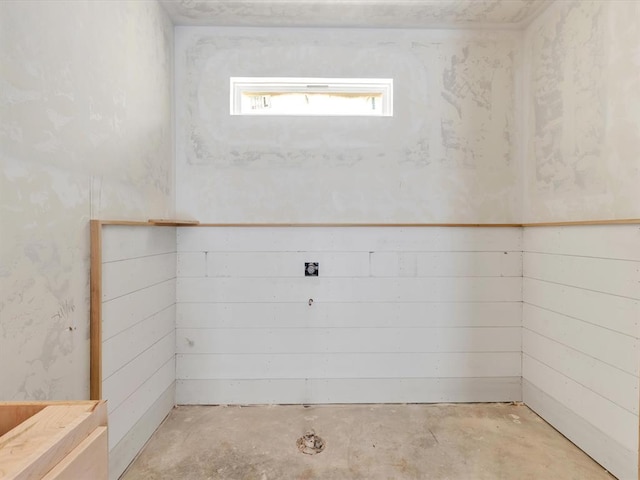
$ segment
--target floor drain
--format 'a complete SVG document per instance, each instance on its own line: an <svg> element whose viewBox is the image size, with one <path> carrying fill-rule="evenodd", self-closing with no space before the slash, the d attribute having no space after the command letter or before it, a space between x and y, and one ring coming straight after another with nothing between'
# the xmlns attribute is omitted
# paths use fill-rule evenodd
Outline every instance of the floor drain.
<svg viewBox="0 0 640 480"><path fill-rule="evenodd" d="M297 440L297 446L301 453L312 455L319 453L323 451L325 447L325 441L318 436L317 436L313 430L306 432L302 437Z"/></svg>

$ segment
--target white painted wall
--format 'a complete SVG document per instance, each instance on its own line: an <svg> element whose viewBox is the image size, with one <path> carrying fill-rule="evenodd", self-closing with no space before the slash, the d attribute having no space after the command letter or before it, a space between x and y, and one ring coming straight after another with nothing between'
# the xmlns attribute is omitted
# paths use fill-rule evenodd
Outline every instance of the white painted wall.
<svg viewBox="0 0 640 480"><path fill-rule="evenodd" d="M365 29L269 29L176 27L176 205L178 214L210 222L517 222L520 214L519 165L515 119L515 80L520 34L514 31L394 30ZM381 77L394 79L394 114L393 118L243 117L229 115L229 76Z"/></svg>
<svg viewBox="0 0 640 480"><path fill-rule="evenodd" d="M526 29L524 41L525 126L522 133L525 137L524 206L523 221L528 222L631 218L640 218L640 124L637 117L640 110L640 3L632 0L610 1L557 1Z"/></svg>
<svg viewBox="0 0 640 480"><path fill-rule="evenodd" d="M178 264L176 342L177 404L509 401L521 399L521 229L517 228L212 228L178 228ZM320 277L304 277L304 261L320 262Z"/></svg>
<svg viewBox="0 0 640 480"><path fill-rule="evenodd" d="M640 339L640 225L619 226L591 226L526 228L524 236L523 385L524 402L621 480L637 479Z"/></svg>
<svg viewBox="0 0 640 480"><path fill-rule="evenodd" d="M145 218L171 215L173 209L172 118L173 29L164 11L155 2L73 1L0 1L0 364L13 366L0 369L0 400L88 398L89 382L89 218Z"/></svg>
<svg viewBox="0 0 640 480"><path fill-rule="evenodd" d="M175 404L175 363L176 341L175 329L176 309L176 229L167 227L103 226L102 301L102 378L103 398L108 401L109 424L109 477L114 480L120 476Z"/></svg>

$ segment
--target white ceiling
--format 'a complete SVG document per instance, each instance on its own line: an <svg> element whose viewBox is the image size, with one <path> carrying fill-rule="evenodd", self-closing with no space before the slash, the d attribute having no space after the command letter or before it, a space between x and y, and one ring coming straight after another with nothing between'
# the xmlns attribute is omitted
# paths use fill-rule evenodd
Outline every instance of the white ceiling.
<svg viewBox="0 0 640 480"><path fill-rule="evenodd" d="M295 27L363 27L406 28L456 28L483 27L521 28L542 11L552 0L160 0L176 25Z"/></svg>

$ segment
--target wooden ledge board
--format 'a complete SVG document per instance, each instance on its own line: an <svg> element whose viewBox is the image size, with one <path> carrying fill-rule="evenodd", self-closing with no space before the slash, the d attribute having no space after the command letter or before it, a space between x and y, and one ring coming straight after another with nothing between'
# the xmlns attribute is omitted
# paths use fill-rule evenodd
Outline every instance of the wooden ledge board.
<svg viewBox="0 0 640 480"><path fill-rule="evenodd" d="M595 220L575 221L553 222L524 223L520 225L523 227L538 227L561 226L578 226L601 225L631 225L640 224L640 219L620 219L616 220Z"/></svg>
<svg viewBox="0 0 640 480"><path fill-rule="evenodd" d="M95 222L101 225L131 226L173 226L196 227L247 227L251 228L255 227L266 228L301 227L399 227L403 228L408 227L520 227L522 224L510 223L399 223L341 223L337 222L331 223L297 223L293 222L285 223L234 222L228 223L201 223L195 220L152 220L147 221L113 220L93 220L90 222Z"/></svg>
<svg viewBox="0 0 640 480"><path fill-rule="evenodd" d="M96 222L101 225L137 226L197 226L201 223L196 220L167 219L150 219L146 221L126 220L99 220L95 219L90 222Z"/></svg>
<svg viewBox="0 0 640 480"><path fill-rule="evenodd" d="M199 224L200 222L196 220L190 220L168 219L149 219L148 222L150 224L160 226L194 226Z"/></svg>
<svg viewBox="0 0 640 480"><path fill-rule="evenodd" d="M99 225L143 226L206 227L229 228L234 227L245 228L292 228L296 227L307 228L317 227L334 228L368 227L403 228L423 227L472 228L507 228L530 227L600 225L631 225L640 224L640 218L636 219L595 220L525 223L330 223L252 223L248 222L226 223L201 223L195 220L173 220L151 219L147 221L113 220L91 220Z"/></svg>
<svg viewBox="0 0 640 480"><path fill-rule="evenodd" d="M362 227L367 228L371 227L400 228L439 227L448 227L455 228L462 227L481 228L485 227L500 228L507 228L520 227L520 224L491 224L469 223L201 223L197 226L228 228L226 227L269 228L293 228L300 227L315 228L319 227L332 228L353 228Z"/></svg>
<svg viewBox="0 0 640 480"><path fill-rule="evenodd" d="M15 480L41 478L63 459L93 432L98 426L106 426L107 422L106 402L82 402L78 404L67 404L49 405L0 437L0 477L5 477Z"/></svg>

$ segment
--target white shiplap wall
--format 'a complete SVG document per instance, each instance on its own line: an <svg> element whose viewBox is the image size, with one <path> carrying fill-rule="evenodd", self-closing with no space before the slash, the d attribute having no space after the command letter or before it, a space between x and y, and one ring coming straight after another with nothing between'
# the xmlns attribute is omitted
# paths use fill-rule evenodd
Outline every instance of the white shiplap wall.
<svg viewBox="0 0 640 480"><path fill-rule="evenodd" d="M524 237L523 332L523 394L524 402L621 480L637 479L640 310L640 225L608 225L525 228Z"/></svg>
<svg viewBox="0 0 640 480"><path fill-rule="evenodd" d="M341 228L286 227L270 228L209 228L178 228L176 345L177 399L178 404L505 401L521 399L522 230L518 228L396 228L359 227ZM304 277L304 261L320 262L319 278Z"/></svg>
<svg viewBox="0 0 640 480"><path fill-rule="evenodd" d="M175 353L176 229L168 227L152 227L103 225L102 278L102 362L103 398L108 400L110 461L109 466L109 479L117 479L175 404Z"/></svg>

